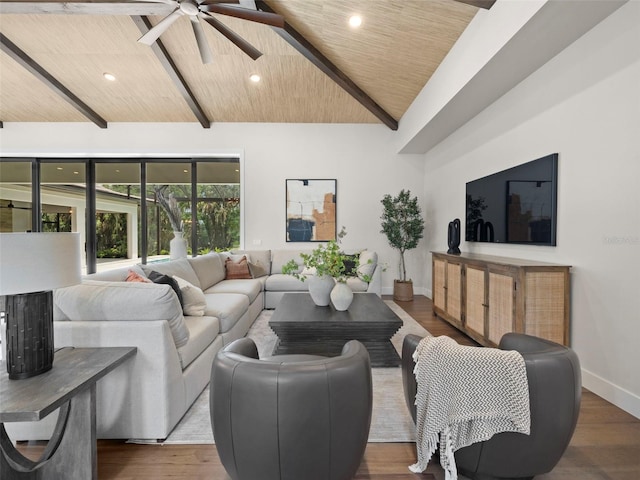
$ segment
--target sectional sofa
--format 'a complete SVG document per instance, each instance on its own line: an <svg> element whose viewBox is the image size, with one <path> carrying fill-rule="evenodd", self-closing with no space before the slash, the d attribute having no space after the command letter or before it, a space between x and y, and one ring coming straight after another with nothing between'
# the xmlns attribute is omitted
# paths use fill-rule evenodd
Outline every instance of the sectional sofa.
<svg viewBox="0 0 640 480"><path fill-rule="evenodd" d="M97 386L97 438L165 439L209 382L210 369L216 352L234 340L243 337L264 308L274 308L285 292L306 291L308 283L281 273L282 266L293 258L302 266L301 250L254 250L205 254L197 257L109 270L84 277L82 284L54 291L54 339L56 348L69 346L82 347L137 346L137 355L101 380ZM365 251L360 254L360 271L367 273L368 283L355 276L347 280L355 292L381 293L380 273L376 253ZM18 440L47 439L55 424L56 414L51 414L41 422L6 424L11 437ZM237 275L237 268L244 261L248 267L249 275Z"/></svg>

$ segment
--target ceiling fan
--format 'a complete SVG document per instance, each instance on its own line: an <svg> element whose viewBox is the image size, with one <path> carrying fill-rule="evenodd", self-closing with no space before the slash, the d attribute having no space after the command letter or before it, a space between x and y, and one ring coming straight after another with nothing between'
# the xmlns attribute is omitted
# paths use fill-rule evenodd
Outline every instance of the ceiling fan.
<svg viewBox="0 0 640 480"><path fill-rule="evenodd" d="M128 15L135 10L136 15L155 15L159 10L152 5L165 4L174 9L139 39L140 43L151 45L182 16L189 16L202 61L206 64L213 62L213 55L207 42L201 20L205 21L223 35L255 61L262 53L216 18L212 14L224 15L271 26L283 28L285 23L282 16L275 13L258 10L255 0L130 0L118 1L102 0L70 2L62 1L57 2L30 0L15 2L5 0L0 3L0 12L5 13L40 14L75 14ZM149 11L145 12L144 4L149 4Z"/></svg>
<svg viewBox="0 0 640 480"><path fill-rule="evenodd" d="M285 19L280 15L274 13L259 11L254 0L202 0L140 0L151 3L163 3L175 6L174 10L146 33L137 41L150 46L181 16L189 16L201 57L203 63L208 64L213 61L213 56L206 40L205 34L200 20L202 19L223 35L255 61L263 54L209 13L216 13L277 27L282 27Z"/></svg>

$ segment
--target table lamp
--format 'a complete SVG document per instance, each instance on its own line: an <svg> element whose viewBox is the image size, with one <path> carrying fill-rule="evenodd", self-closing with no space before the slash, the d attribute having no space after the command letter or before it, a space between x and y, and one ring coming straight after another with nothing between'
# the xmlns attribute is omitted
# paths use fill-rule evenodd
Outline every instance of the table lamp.
<svg viewBox="0 0 640 480"><path fill-rule="evenodd" d="M0 296L4 296L6 328L6 365L10 379L24 379L44 373L52 368L54 348L53 335L53 289L80 283L80 238L78 233L0 233Z"/></svg>

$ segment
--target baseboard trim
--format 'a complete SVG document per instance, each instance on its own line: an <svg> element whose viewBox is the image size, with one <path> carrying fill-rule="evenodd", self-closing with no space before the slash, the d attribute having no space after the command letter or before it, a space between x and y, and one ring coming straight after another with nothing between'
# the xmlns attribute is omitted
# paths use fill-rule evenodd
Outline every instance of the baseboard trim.
<svg viewBox="0 0 640 480"><path fill-rule="evenodd" d="M610 382L595 374L582 368L582 381L583 387L594 393L637 418L640 418L640 397L637 395L621 387Z"/></svg>
<svg viewBox="0 0 640 480"><path fill-rule="evenodd" d="M414 295L420 295L425 296L430 299L432 298L431 291L431 290L424 288L420 288L414 287ZM382 287L381 292L384 295L393 295L393 287Z"/></svg>

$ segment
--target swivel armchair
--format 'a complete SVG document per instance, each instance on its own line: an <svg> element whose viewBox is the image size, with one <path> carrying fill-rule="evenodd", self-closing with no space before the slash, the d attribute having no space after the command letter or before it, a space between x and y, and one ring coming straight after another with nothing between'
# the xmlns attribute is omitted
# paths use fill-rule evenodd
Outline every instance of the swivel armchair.
<svg viewBox="0 0 640 480"><path fill-rule="evenodd" d="M346 343L340 356L331 358L307 355L285 355L259 359L255 343L250 338L242 338L231 343L216 355L212 367L210 389L210 414L215 442L220 459L229 476L234 480L347 480L354 476L362 460L368 439L372 407L372 385L369 355L365 347L357 340Z"/></svg>
<svg viewBox="0 0 640 480"><path fill-rule="evenodd" d="M536 337L522 334L508 333L502 337L498 348L505 350L515 350L521 353L525 362L529 389L531 424L530 435L510 432L499 433L487 441L476 443L455 451L456 466L459 472L475 480L514 479L529 479L552 470L565 452L575 429L579 413L581 397L581 377L579 360L574 351L562 345ZM406 403L415 423L416 413L415 399L417 387L413 372L415 365L412 356L422 337L408 334L403 341L402 362L403 383Z"/></svg>

